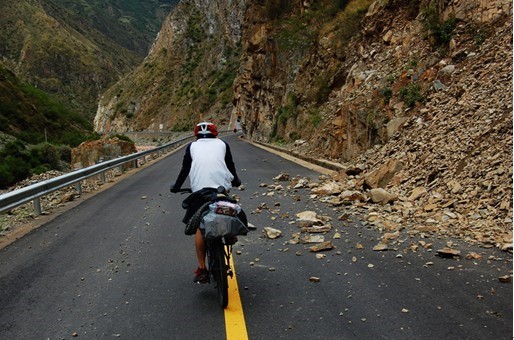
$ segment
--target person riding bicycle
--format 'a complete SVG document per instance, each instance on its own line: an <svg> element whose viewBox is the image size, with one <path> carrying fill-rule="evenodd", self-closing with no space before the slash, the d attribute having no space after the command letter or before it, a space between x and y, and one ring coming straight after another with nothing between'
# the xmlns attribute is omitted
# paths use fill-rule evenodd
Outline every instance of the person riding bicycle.
<svg viewBox="0 0 514 340"><path fill-rule="evenodd" d="M184 201L183 206L187 206L187 211L182 221L187 224L195 212L204 202L202 193L206 190L214 190L222 185L227 191L232 187L236 187L242 185L236 171L229 145L224 141L217 138L218 132L216 127L213 123L207 122L202 122L197 124L194 130L194 135L197 139L189 144L186 148L181 170L174 184L171 186L170 191L174 193L178 192L189 174L191 189L193 193ZM195 244L198 263L198 268L193 272L195 273L194 282L203 283L209 282L209 273L206 267L205 257L206 253L205 242L201 233L200 229L196 229Z"/></svg>

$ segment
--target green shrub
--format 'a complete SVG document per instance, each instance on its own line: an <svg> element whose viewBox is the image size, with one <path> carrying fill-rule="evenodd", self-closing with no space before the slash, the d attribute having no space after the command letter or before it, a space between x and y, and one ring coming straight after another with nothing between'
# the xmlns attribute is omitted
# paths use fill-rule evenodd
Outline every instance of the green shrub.
<svg viewBox="0 0 514 340"><path fill-rule="evenodd" d="M31 165L35 168L41 165L45 166L49 169L59 169L59 159L60 161L59 154L57 148L53 145L46 143L41 144L35 145L30 146L29 151L30 157L30 161Z"/></svg>
<svg viewBox="0 0 514 340"><path fill-rule="evenodd" d="M39 174L51 170L63 170L62 167L67 163L71 162L71 148L66 145L57 146L49 143L42 143L26 147L21 141L17 140L5 144L4 148L0 152L0 188L5 188L29 177L34 173Z"/></svg>
<svg viewBox="0 0 514 340"><path fill-rule="evenodd" d="M454 29L456 28L456 22L457 22L455 18L450 18L442 23L439 29L436 33L435 37L437 42L441 45L446 45L451 41Z"/></svg>
<svg viewBox="0 0 514 340"><path fill-rule="evenodd" d="M15 179L7 165L8 164L0 163L0 188L6 188L10 185L15 182Z"/></svg>
<svg viewBox="0 0 514 340"><path fill-rule="evenodd" d="M32 169L32 172L35 174L41 174L46 172L50 170L52 170L51 169L44 165L39 165Z"/></svg>
<svg viewBox="0 0 514 340"><path fill-rule="evenodd" d="M57 147L57 149L58 155L60 160L67 163L71 163L71 152L72 148L67 145L61 145Z"/></svg>
<svg viewBox="0 0 514 340"><path fill-rule="evenodd" d="M409 84L401 89L398 93L400 98L404 101L409 108L414 106L416 102L420 102L424 101L424 97L422 96L420 86L417 84Z"/></svg>
<svg viewBox="0 0 514 340"><path fill-rule="evenodd" d="M435 4L432 1L428 6L423 9L423 13L425 17L424 24L429 33L433 36L435 45L436 47L441 46L445 46L449 43L452 38L453 31L456 27L457 20L454 18L450 18L446 21L442 21L439 14Z"/></svg>
<svg viewBox="0 0 514 340"><path fill-rule="evenodd" d="M281 125L285 125L290 116L290 115L289 111L287 107L280 107L278 113L278 120Z"/></svg>
<svg viewBox="0 0 514 340"><path fill-rule="evenodd" d="M388 87L383 89L382 88L381 92L384 98L384 102L388 104L393 95L393 90L390 88Z"/></svg>
<svg viewBox="0 0 514 340"><path fill-rule="evenodd" d="M8 156L2 160L3 165L7 170L10 174L10 176L13 180L6 185L11 185L18 181L28 178L31 174L31 165L24 157Z"/></svg>
<svg viewBox="0 0 514 340"><path fill-rule="evenodd" d="M312 125L316 128L317 128L322 119L322 117L319 111L317 110L315 110L310 112L310 117Z"/></svg>

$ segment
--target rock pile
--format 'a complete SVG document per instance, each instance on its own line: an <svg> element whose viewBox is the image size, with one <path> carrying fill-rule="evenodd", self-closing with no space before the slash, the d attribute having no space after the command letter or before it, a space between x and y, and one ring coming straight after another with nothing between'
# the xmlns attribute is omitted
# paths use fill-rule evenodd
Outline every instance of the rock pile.
<svg viewBox="0 0 514 340"><path fill-rule="evenodd" d="M451 88L430 93L421 111L407 120L401 132L397 133L385 144L369 150L354 161L344 165L349 169L361 168L361 175L347 177L344 171L336 178L331 180L346 190L361 192L374 202L387 203L368 206L370 219L380 229L391 231L407 228L411 233L434 232L460 237L467 241L488 246L494 245L506 249L512 249L512 147L512 50L511 41L512 23L508 23L496 32L498 39L492 39L488 42L497 46L485 44L480 50L482 54L454 71L455 79ZM325 196L321 199L334 203L334 196L345 202L343 191L338 195ZM376 188L384 188L383 199L374 198Z"/></svg>
<svg viewBox="0 0 514 340"><path fill-rule="evenodd" d="M409 70L404 71L392 86L395 94L396 82L404 78L420 82L425 89L425 99L410 109L397 97L393 97L389 107L391 114L383 145L377 145L342 165L347 169L321 181L311 190L320 200L334 206L353 205L366 211L368 221L387 234L405 230L410 234L434 234L458 237L468 242L488 247L495 246L505 250L512 250L512 180L513 176L512 81L512 21L507 19L489 27L489 40L477 41L480 30L470 35L468 26L457 27L447 56L437 60L437 53L426 53L420 50L421 43L405 28L401 36L392 35L387 38L387 44L398 47L394 51L377 45L361 50L364 56L362 71L355 69L349 73L351 88L344 88L342 92L346 105L365 105L367 93L379 90L388 74L395 75L395 58L415 59L417 55L432 55L433 60L421 60ZM408 55L402 46L416 41ZM321 131L326 135L331 135L330 131Z"/></svg>
<svg viewBox="0 0 514 340"><path fill-rule="evenodd" d="M420 238L419 242L406 245L415 251L418 247L431 248L433 244L426 239L433 236L447 241L448 247L436 251L441 256L461 256L452 246L455 239L460 239L470 244L488 248L495 247L512 253L512 182L508 183L508 177L512 175L512 170L498 172L495 167L481 179L473 178L469 171L462 171L462 176L446 176L443 171L437 178L431 177L431 168L416 172L420 176L412 176L410 180L403 180L404 176L411 175L408 170L397 170L389 181L372 182L376 173L388 174L384 170L384 165L368 164L362 159L363 172L358 175L347 175L344 170L329 176L322 175L315 181L304 178L291 178L287 184L266 185L267 191L266 196L276 192L293 197L297 189L304 188L311 190L310 200L315 200L328 204L341 213L335 224L340 225L352 221L371 226L382 234L377 243L373 248L374 251L383 251L393 248L398 248L401 239ZM298 226L298 231L291 234L291 238L285 244L314 244L308 248L312 253L335 248L330 239L341 239L341 234L332 225L332 219L328 216L321 216L315 211L296 212L294 221L289 223ZM267 227L262 231L265 237L272 239L282 236L282 231ZM267 208L273 216L279 213L263 204L253 212L258 213ZM368 185L380 182L385 188L377 187L369 189ZM369 151L368 156L380 156L380 150ZM406 168L415 168L414 163L403 160ZM489 165L494 164L494 159L485 158ZM387 162L385 166L391 166L392 162ZM284 194L284 189L290 193ZM363 247L357 244L355 248ZM507 180L506 185L501 182Z"/></svg>

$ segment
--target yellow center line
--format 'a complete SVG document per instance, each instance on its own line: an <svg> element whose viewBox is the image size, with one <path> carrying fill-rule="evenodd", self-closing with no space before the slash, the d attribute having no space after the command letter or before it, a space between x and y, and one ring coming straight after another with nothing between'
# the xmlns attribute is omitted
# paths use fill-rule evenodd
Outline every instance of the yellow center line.
<svg viewBox="0 0 514 340"><path fill-rule="evenodd" d="M224 311L226 332L226 340L248 340L248 337L245 320L236 277L235 267L233 261L233 256L230 259L230 265L233 271L233 275L232 278L228 277L228 300L229 302L227 307Z"/></svg>

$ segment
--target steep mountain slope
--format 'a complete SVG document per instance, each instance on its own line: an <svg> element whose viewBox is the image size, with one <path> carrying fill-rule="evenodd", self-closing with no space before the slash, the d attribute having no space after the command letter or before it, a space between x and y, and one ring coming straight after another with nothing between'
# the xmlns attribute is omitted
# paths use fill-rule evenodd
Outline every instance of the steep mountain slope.
<svg viewBox="0 0 514 340"><path fill-rule="evenodd" d="M478 41L477 31L471 31L464 25L456 28L453 37L456 47L449 56L441 59L419 77L421 84L428 83L424 98L407 112L403 111L402 118L393 119L387 125L389 137L383 145L378 145L342 164L344 170L332 180L341 190L360 193L377 204L366 205L363 213L366 220L381 231L412 236L418 235L422 238L432 234L453 236L478 245L512 251L513 192L512 61L512 21L508 18L480 28L488 30L489 39ZM321 198L333 204L344 204L343 195L334 194ZM424 243L410 245L412 252ZM372 68L377 64L369 63L365 67ZM363 90L365 83L357 85ZM389 240L393 245L398 242ZM389 242L385 236L383 242Z"/></svg>
<svg viewBox="0 0 514 340"><path fill-rule="evenodd" d="M83 117L66 109L63 105L53 100L45 93L29 85L21 83L15 75L3 67L0 62L0 131L15 137L26 143L34 144L46 142L76 146L91 132L91 124Z"/></svg>
<svg viewBox="0 0 514 340"><path fill-rule="evenodd" d="M191 128L201 115L212 118L219 123L226 123L231 112L233 95L232 86L239 64L242 17L244 6L244 0L230 1L219 0L213 1L197 0L195 1L182 1L166 20L148 56L141 65L105 93L100 101L98 112L95 118L95 128L98 132L137 130L158 130L161 125L166 129L182 130Z"/></svg>
<svg viewBox="0 0 514 340"><path fill-rule="evenodd" d="M118 44L131 51L135 52L142 57L146 56L150 47L161 27L162 23L166 17L179 1L177 0L149 0L145 1L129 0L93 0L83 1L61 0L53 0L53 3L57 5L61 8L66 8L69 12L73 13L78 20L87 22L89 26L94 28L102 34ZM51 7L42 3L45 8ZM61 17L62 21L67 19L65 17ZM57 12L56 16L63 14Z"/></svg>
<svg viewBox="0 0 514 340"><path fill-rule="evenodd" d="M141 61L141 57L148 48L154 33L152 27L159 25L163 12L169 10L174 1L166 1L164 8L157 2L147 2L140 4L132 1L112 2L84 1L80 2L24 0L20 1L7 0L2 2L2 13L0 19L0 55L6 67L15 73L22 81L33 85L51 94L75 111L79 112L92 121L100 93ZM136 12L140 12L137 20L131 17Z"/></svg>
<svg viewBox="0 0 514 340"><path fill-rule="evenodd" d="M326 6L320 5L331 1L300 2L279 12L254 1L249 5L243 39L243 65L236 81L235 94L237 115L241 116L250 136L266 141L280 141L288 143L300 138L309 141L314 154L335 160L348 160L378 143L384 143L407 118L422 110L435 81L451 88L451 82L459 72L452 76L444 66L465 62L467 53L474 53L488 39L495 40L495 27L504 25L513 8L509 1L423 1L419 2L396 0L371 2L353 1L330 16L326 14ZM309 144L305 144L302 150L306 153ZM272 18L278 14L280 21Z"/></svg>
<svg viewBox="0 0 514 340"><path fill-rule="evenodd" d="M330 159L341 164L344 170L314 191L324 201L337 206L351 204L364 205L363 214L367 221L381 231L399 234L405 230L408 235L450 235L488 247L497 246L505 250L512 249L512 161L513 140L512 115L512 3L508 1L376 1L366 11L359 33L343 49L339 44L341 40L327 22L309 51L299 58L280 58L283 52L274 44L281 31L267 20L253 21L243 36L243 59L249 61L236 81L236 109L252 138L266 142L280 141L283 146L299 155ZM291 18L302 17L302 9L294 8L285 14ZM265 8L256 6L261 13Z"/></svg>

